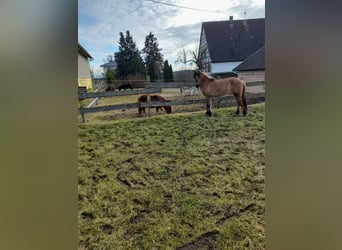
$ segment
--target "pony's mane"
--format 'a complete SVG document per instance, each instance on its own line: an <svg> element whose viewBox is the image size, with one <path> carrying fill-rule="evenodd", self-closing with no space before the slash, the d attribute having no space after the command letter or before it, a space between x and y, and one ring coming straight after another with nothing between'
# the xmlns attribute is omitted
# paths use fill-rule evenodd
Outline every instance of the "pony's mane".
<svg viewBox="0 0 342 250"><path fill-rule="evenodd" d="M211 75L210 77L207 73L201 71L202 74L209 80L215 80L215 77L214 79Z"/></svg>

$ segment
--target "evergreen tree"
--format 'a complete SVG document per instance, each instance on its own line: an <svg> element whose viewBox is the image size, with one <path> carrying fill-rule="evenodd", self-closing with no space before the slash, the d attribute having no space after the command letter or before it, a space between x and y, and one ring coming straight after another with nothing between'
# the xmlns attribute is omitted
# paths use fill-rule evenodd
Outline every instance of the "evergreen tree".
<svg viewBox="0 0 342 250"><path fill-rule="evenodd" d="M145 46L143 50L142 50L147 71L147 73L150 77L150 80L153 81L162 78L163 62L163 56L161 53L161 49L157 47L159 46L156 38L152 32L150 32L146 37L145 42Z"/></svg>
<svg viewBox="0 0 342 250"><path fill-rule="evenodd" d="M170 82L173 81L173 74L172 65L168 63L168 60L165 60L164 65L163 76L164 74L164 81Z"/></svg>
<svg viewBox="0 0 342 250"><path fill-rule="evenodd" d="M169 78L172 83L174 80L173 75L173 71L171 63L169 66Z"/></svg>
<svg viewBox="0 0 342 250"><path fill-rule="evenodd" d="M168 60L165 60L164 65L163 73L164 79L165 82L169 81L169 67Z"/></svg>
<svg viewBox="0 0 342 250"><path fill-rule="evenodd" d="M139 51L129 31L126 31L126 36L124 36L122 32L119 33L120 37L119 44L119 51L115 53L115 59L117 63L117 67L116 71L117 77L121 79L131 74L135 75L138 74L145 74L145 69L144 64Z"/></svg>

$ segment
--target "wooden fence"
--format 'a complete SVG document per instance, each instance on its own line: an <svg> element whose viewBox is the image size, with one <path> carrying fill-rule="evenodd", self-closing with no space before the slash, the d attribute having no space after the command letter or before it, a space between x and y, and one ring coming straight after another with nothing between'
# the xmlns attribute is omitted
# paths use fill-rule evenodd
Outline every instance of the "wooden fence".
<svg viewBox="0 0 342 250"><path fill-rule="evenodd" d="M195 86L195 83L183 82L158 82L152 83L148 82L144 84L146 88L123 91L117 91L99 92L87 93L86 88L84 87L79 87L78 92L78 98L80 105L77 112L81 115L83 123L86 122L85 113L91 113L100 112L114 110L129 109L143 107L147 108L147 114L150 115L150 109L155 107L168 106L189 105L202 103L206 102L205 98L189 100L183 99L173 101L159 102L150 102L150 94L155 93L161 93L163 88L172 88L191 87ZM94 99L102 97L129 96L127 95L136 95L140 94L147 94L147 102L138 103L140 102L132 103L111 105L92 107L84 107L83 100L88 99ZM221 97L213 98L213 102L217 101L219 106L222 101L233 103L236 99L232 96ZM264 98L264 93L251 94L246 94L246 99L249 100ZM252 86L264 86L266 82L250 82L252 83L247 83L247 87Z"/></svg>

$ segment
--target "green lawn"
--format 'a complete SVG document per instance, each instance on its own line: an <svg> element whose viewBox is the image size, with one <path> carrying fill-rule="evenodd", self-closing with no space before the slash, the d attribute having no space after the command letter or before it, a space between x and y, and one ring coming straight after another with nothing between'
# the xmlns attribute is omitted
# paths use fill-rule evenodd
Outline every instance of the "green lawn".
<svg viewBox="0 0 342 250"><path fill-rule="evenodd" d="M246 117L234 115L235 108L229 109L213 109L213 117L205 117L204 111L188 113L125 119L100 124L92 123L79 125L78 149L79 155L78 181L79 223L79 249L265 249L265 125L264 104L249 105L249 112Z"/></svg>

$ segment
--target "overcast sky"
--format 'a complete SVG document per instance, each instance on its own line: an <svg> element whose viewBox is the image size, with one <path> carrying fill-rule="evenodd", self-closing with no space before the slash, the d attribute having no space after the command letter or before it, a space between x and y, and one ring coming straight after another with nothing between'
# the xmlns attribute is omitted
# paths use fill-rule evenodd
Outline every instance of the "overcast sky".
<svg viewBox="0 0 342 250"><path fill-rule="evenodd" d="M227 20L232 15L234 19L253 18L265 18L265 0L207 0L78 0L78 41L92 56L94 60L90 62L90 66L99 73L104 60L107 55L113 55L118 49L119 31L124 33L129 30L139 49L143 49L146 35L152 32L157 39L165 60L167 59L172 65L174 71L184 68L184 65L175 63L178 53L182 48L189 49L195 49L199 42L201 23L207 21L212 21Z"/></svg>

